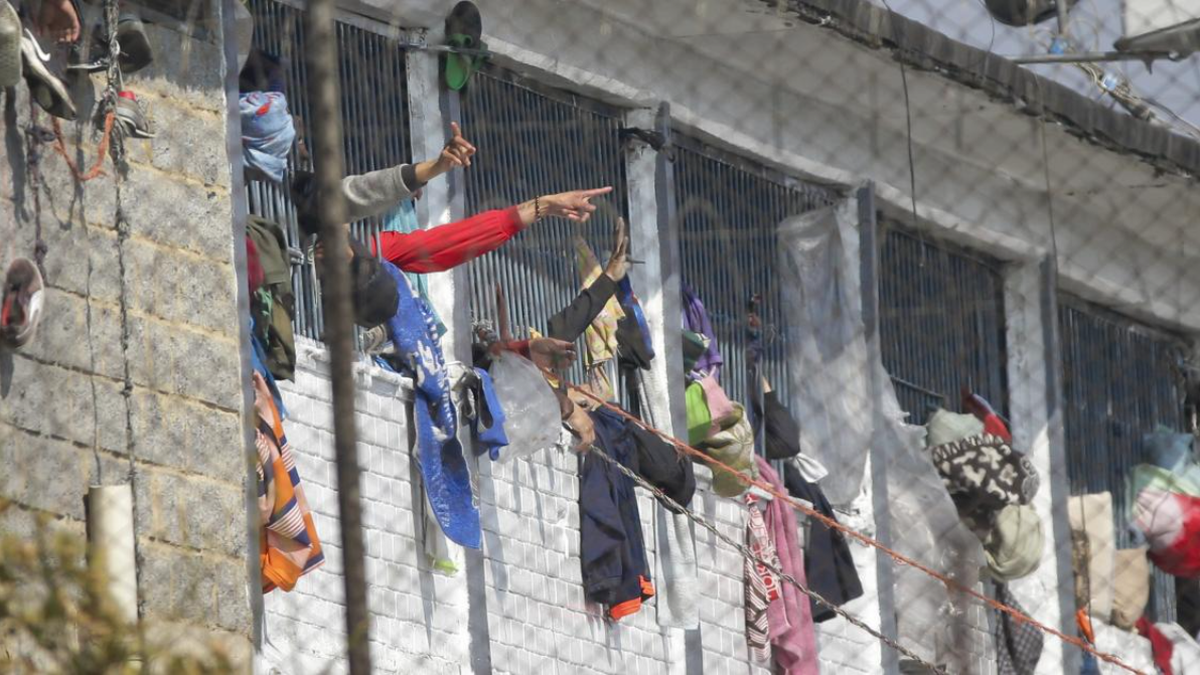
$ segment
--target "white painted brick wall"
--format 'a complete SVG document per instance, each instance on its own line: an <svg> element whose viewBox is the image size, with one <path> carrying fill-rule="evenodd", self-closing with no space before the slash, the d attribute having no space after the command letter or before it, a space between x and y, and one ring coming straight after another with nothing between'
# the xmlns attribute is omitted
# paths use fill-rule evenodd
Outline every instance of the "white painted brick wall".
<svg viewBox="0 0 1200 675"><path fill-rule="evenodd" d="M413 491L420 481L409 453L404 394L400 377L372 368L359 381L358 417L359 457L364 470L362 488L373 659L378 673L460 673L467 658L462 637L451 634L465 632L466 588L461 578L447 578L429 572L419 540L420 513L413 513ZM282 674L345 672L343 588L328 369L323 350L302 343L294 382L280 383L289 416L284 428L296 452L296 461L327 559L325 565L301 579L290 594L277 590L265 597L267 658Z"/></svg>
<svg viewBox="0 0 1200 675"><path fill-rule="evenodd" d="M569 452L543 451L530 458L501 463L482 460L479 477L484 569L491 664L495 673L655 675L681 671L683 631L658 627L654 602L615 626L604 621L602 608L584 601L579 557L578 458ZM412 509L420 478L410 456L405 394L399 377L368 367L359 374L358 423L372 633L372 653L377 673L470 673L466 574L448 577L429 572L420 539L420 514ZM328 561L323 567L301 579L293 592L276 591L265 598L265 661L285 675L345 671L342 587L328 369L323 350L302 341L295 381L280 384L289 415L285 425ZM750 662L744 635L742 560L733 548L697 528L696 552L699 569L702 669L706 675L764 675L770 670ZM880 647L859 630L838 620L820 626L821 662L824 673L878 672ZM692 508L739 542L744 537L744 506L707 491L707 470L698 469L700 485ZM866 595L848 608L878 626L874 559L864 547L854 547ZM656 570L652 499L639 493L639 505L651 569Z"/></svg>

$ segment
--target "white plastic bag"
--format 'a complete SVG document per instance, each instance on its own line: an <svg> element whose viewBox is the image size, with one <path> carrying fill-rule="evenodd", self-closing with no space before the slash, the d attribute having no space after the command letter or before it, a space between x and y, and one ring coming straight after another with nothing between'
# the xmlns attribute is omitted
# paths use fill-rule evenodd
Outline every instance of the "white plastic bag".
<svg viewBox="0 0 1200 675"><path fill-rule="evenodd" d="M505 430L509 443L501 452L498 461L505 462L515 458L528 456L541 449L554 447L559 437L561 422L559 404L553 392L540 371L533 363L517 354L503 351L493 360L489 373L493 380L495 391L505 414Z"/></svg>

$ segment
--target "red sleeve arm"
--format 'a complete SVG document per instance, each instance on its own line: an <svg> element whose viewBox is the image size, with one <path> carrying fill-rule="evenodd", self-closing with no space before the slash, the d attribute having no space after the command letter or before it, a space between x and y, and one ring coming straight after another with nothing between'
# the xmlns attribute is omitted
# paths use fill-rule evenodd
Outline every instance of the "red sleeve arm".
<svg viewBox="0 0 1200 675"><path fill-rule="evenodd" d="M524 229L516 207L506 209L486 211L460 221L410 233L382 232L379 237L383 257L405 272L426 273L446 271L496 249ZM371 250L375 254L375 241L371 241Z"/></svg>

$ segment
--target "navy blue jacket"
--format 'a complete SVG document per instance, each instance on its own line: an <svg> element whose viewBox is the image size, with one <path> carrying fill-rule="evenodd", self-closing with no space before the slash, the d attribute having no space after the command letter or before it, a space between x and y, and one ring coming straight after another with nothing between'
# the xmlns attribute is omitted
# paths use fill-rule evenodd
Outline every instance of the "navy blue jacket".
<svg viewBox="0 0 1200 675"><path fill-rule="evenodd" d="M647 563L634 482L607 461L589 453L584 456L580 479L581 554L582 576L587 600L605 605L611 618L616 620L639 611L643 601L654 595L650 571ZM614 413L602 409L591 413L596 435L596 445L616 461L636 472L638 468L638 452L634 438L624 421Z"/></svg>

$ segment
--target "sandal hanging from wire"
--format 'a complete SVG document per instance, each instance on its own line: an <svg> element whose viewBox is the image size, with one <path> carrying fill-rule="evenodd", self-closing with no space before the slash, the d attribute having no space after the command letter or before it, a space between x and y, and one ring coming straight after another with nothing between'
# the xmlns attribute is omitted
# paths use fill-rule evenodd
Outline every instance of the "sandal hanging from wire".
<svg viewBox="0 0 1200 675"><path fill-rule="evenodd" d="M115 117L125 135L130 137L147 139L156 137L156 132L152 130L147 113L146 105L142 100L137 98L133 91L123 90L118 93L116 104Z"/></svg>
<svg viewBox="0 0 1200 675"><path fill-rule="evenodd" d="M116 33L118 45L117 52L118 64L123 74L133 73L144 68L153 62L153 53L140 16L132 11L125 11L120 14ZM87 57L67 67L69 71L89 73L101 72L107 69L111 60L108 37L103 26L98 24L93 30Z"/></svg>

